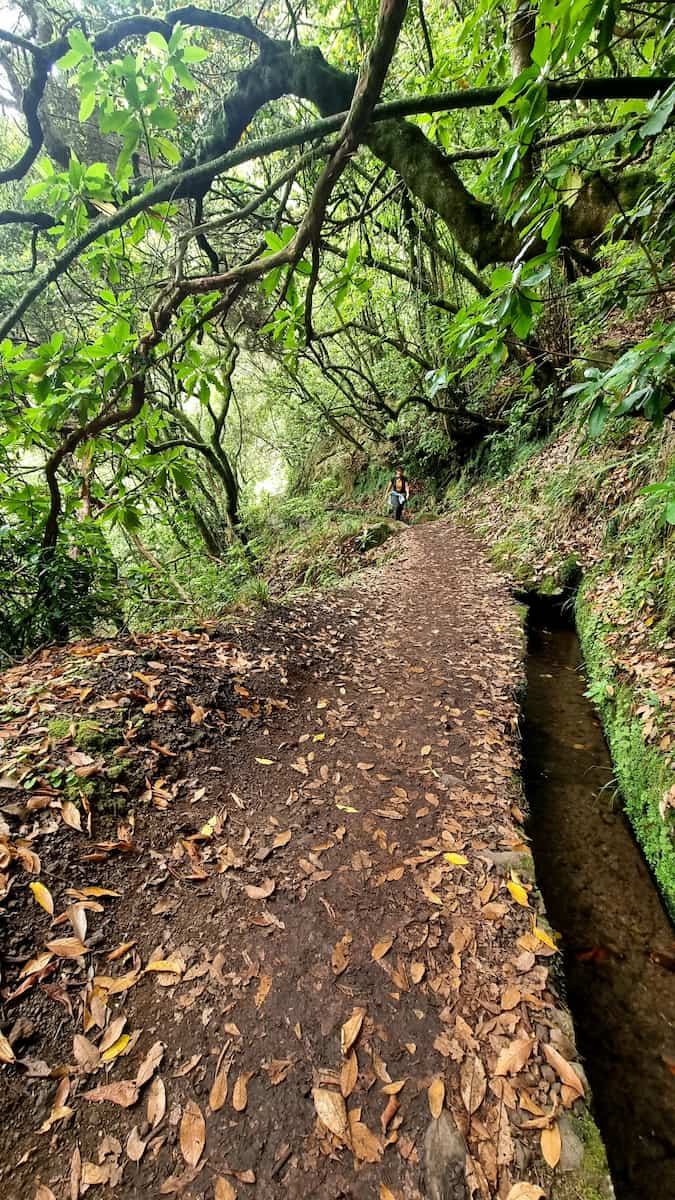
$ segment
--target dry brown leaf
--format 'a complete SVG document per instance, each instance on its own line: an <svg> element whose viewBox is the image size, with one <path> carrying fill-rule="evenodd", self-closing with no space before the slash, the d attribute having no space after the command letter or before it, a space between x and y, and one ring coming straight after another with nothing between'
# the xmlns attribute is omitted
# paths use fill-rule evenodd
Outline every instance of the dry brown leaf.
<svg viewBox="0 0 675 1200"><path fill-rule="evenodd" d="M513 1041L499 1053L495 1069L495 1075L516 1074L521 1071L529 1059L535 1043L535 1038L521 1038Z"/></svg>
<svg viewBox="0 0 675 1200"><path fill-rule="evenodd" d="M560 1159L562 1145L559 1125L556 1123L550 1127L541 1131L540 1142L542 1154L549 1167L554 1168L556 1167Z"/></svg>
<svg viewBox="0 0 675 1200"><path fill-rule="evenodd" d="M380 1121L383 1134L386 1134L388 1126L391 1121L396 1114L400 1106L400 1102L396 1095L391 1095L380 1117Z"/></svg>
<svg viewBox="0 0 675 1200"><path fill-rule="evenodd" d="M378 942L374 945L371 951L371 957L374 961L378 961L387 955L393 944L393 937L389 937Z"/></svg>
<svg viewBox="0 0 675 1200"><path fill-rule="evenodd" d="M100 1061L100 1053L97 1047L84 1036L76 1033L73 1038L73 1052L76 1063L86 1072L90 1072L98 1068Z"/></svg>
<svg viewBox="0 0 675 1200"><path fill-rule="evenodd" d="M66 914L76 936L81 942L85 941L87 933L87 919L85 907L83 903L77 903L66 908Z"/></svg>
<svg viewBox="0 0 675 1200"><path fill-rule="evenodd" d="M255 997L255 1005L258 1009L264 1004L273 982L272 976L266 975L262 975Z"/></svg>
<svg viewBox="0 0 675 1200"><path fill-rule="evenodd" d="M11 1063L15 1061L15 1054L7 1038L0 1032L0 1063Z"/></svg>
<svg viewBox="0 0 675 1200"><path fill-rule="evenodd" d="M82 1169L82 1160L79 1146L76 1146L71 1158L69 1174L70 1196L70 1200L79 1200Z"/></svg>
<svg viewBox="0 0 675 1200"><path fill-rule="evenodd" d="M568 1061L549 1043L542 1043L542 1050L545 1057L561 1079L562 1083L574 1091L579 1098L584 1096L584 1086L580 1077Z"/></svg>
<svg viewBox="0 0 675 1200"><path fill-rule="evenodd" d="M445 1081L440 1077L436 1077L431 1084L428 1090L428 1101L431 1114L435 1119L439 1118L443 1109L445 1097Z"/></svg>
<svg viewBox="0 0 675 1200"><path fill-rule="evenodd" d="M87 948L78 937L68 937L58 939L45 943L47 949L50 953L59 957L70 958L76 958L88 953Z"/></svg>
<svg viewBox="0 0 675 1200"><path fill-rule="evenodd" d="M283 832L278 833L273 840L272 847L274 849L285 847L290 841L292 837L292 830L288 830Z"/></svg>
<svg viewBox="0 0 675 1200"><path fill-rule="evenodd" d="M181 1121L179 1134L180 1146L183 1157L188 1166L196 1166L200 1159L205 1146L206 1134L206 1127L204 1118L200 1108L195 1101L191 1099L186 1104Z"/></svg>
<svg viewBox="0 0 675 1200"><path fill-rule="evenodd" d="M348 1128L345 1101L342 1095L329 1089L317 1087L313 1089L312 1094L317 1114L319 1118L329 1131L343 1140L348 1140Z"/></svg>
<svg viewBox="0 0 675 1200"><path fill-rule="evenodd" d="M522 994L519 988L512 985L506 987L502 995L501 1004L503 1011L509 1011L516 1007L520 1002L522 998Z"/></svg>
<svg viewBox="0 0 675 1200"><path fill-rule="evenodd" d="M209 1106L212 1112L219 1111L223 1106L227 1097L230 1063L228 1062L221 1066L217 1071L209 1095Z"/></svg>
<svg viewBox="0 0 675 1200"><path fill-rule="evenodd" d="M362 1026L366 1011L364 1008L355 1008L349 1020L341 1027L341 1049L343 1056L347 1055L358 1037Z"/></svg>
<svg viewBox="0 0 675 1200"><path fill-rule="evenodd" d="M165 1047L161 1041L156 1041L152 1046L138 1069L136 1080L136 1085L140 1090L152 1077L162 1061Z"/></svg>
<svg viewBox="0 0 675 1200"><path fill-rule="evenodd" d="M350 1096L356 1084L358 1077L358 1061L356 1053L353 1049L346 1059L342 1067L340 1079L340 1088L342 1095L345 1099Z"/></svg>
<svg viewBox="0 0 675 1200"><path fill-rule="evenodd" d="M161 1077L156 1077L151 1083L147 1095L147 1100L146 1115L149 1122L153 1129L158 1125L165 1115L166 1109L166 1091L164 1083Z"/></svg>
<svg viewBox="0 0 675 1200"><path fill-rule="evenodd" d="M334 947L331 958L331 962L333 971L336 976L342 974L349 964L349 956L348 951L353 939L351 933L347 932Z"/></svg>
<svg viewBox="0 0 675 1200"><path fill-rule="evenodd" d="M223 1177L219 1176L214 1179L214 1200L237 1200L237 1192L233 1185Z"/></svg>
<svg viewBox="0 0 675 1200"><path fill-rule="evenodd" d="M147 1142L142 1139L136 1126L134 1126L131 1131L127 1139L126 1146L126 1153L129 1159L133 1162L139 1162L145 1151Z"/></svg>
<svg viewBox="0 0 675 1200"><path fill-rule="evenodd" d="M254 899L265 899L272 895L275 890L276 885L273 879L267 877L260 886L252 885L246 885L244 889L249 898Z"/></svg>
<svg viewBox="0 0 675 1200"><path fill-rule="evenodd" d="M545 1192L537 1185L525 1182L520 1182L513 1185L508 1194L505 1200L545 1200Z"/></svg>
<svg viewBox="0 0 675 1200"><path fill-rule="evenodd" d="M379 1193L378 1200L397 1200L397 1198L393 1192L384 1184L380 1182L379 1189Z"/></svg>
<svg viewBox="0 0 675 1200"><path fill-rule="evenodd" d="M349 1130L352 1150L356 1158L363 1162L374 1163L379 1162L384 1152L384 1147L378 1137L361 1121L350 1121Z"/></svg>
<svg viewBox="0 0 675 1200"><path fill-rule="evenodd" d="M237 1112L241 1112L245 1110L248 1102L248 1085L255 1072L251 1071L240 1074L235 1083L232 1096L232 1106Z"/></svg>
<svg viewBox="0 0 675 1200"><path fill-rule="evenodd" d="M418 984L424 977L426 970L426 965L421 962L413 962L410 967L410 977L413 983L414 984Z"/></svg>
<svg viewBox="0 0 675 1200"><path fill-rule="evenodd" d="M77 831L82 832L81 817L80 811L73 802L68 800L63 803L61 811L62 819L65 824Z"/></svg>
<svg viewBox="0 0 675 1200"><path fill-rule="evenodd" d="M485 1071L481 1059L477 1056L466 1058L460 1072L460 1089L463 1102L469 1114L473 1114L480 1106L484 1098L486 1090L486 1080Z"/></svg>
<svg viewBox="0 0 675 1200"><path fill-rule="evenodd" d="M407 1081L407 1077L387 1084L380 1090L387 1095L397 1095L403 1088Z"/></svg>
<svg viewBox="0 0 675 1200"><path fill-rule="evenodd" d="M40 1184L36 1189L34 1200L56 1200L56 1197L54 1193L48 1186Z"/></svg>
<svg viewBox="0 0 675 1200"><path fill-rule="evenodd" d="M130 1107L137 1101L139 1092L134 1081L121 1081L100 1086L84 1093L84 1098L96 1102L108 1101L124 1108Z"/></svg>

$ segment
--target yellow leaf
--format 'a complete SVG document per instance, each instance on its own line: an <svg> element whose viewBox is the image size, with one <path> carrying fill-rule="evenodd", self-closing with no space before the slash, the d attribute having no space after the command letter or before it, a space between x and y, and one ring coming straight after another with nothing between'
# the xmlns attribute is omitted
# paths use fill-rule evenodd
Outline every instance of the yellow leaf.
<svg viewBox="0 0 675 1200"><path fill-rule="evenodd" d="M508 880L506 886L514 900L523 907L529 907L529 901L527 892L523 885L513 880Z"/></svg>
<svg viewBox="0 0 675 1200"><path fill-rule="evenodd" d="M436 1077L431 1084L428 1090L428 1097L429 1107L434 1120L439 1118L443 1109L445 1097L445 1081L440 1077Z"/></svg>
<svg viewBox="0 0 675 1200"><path fill-rule="evenodd" d="M273 765L275 761L265 758L256 758L255 761L262 765Z"/></svg>
<svg viewBox="0 0 675 1200"><path fill-rule="evenodd" d="M358 813L359 810L351 806L344 804L340 802L336 802L336 806L339 810L350 813Z"/></svg>
<svg viewBox="0 0 675 1200"><path fill-rule="evenodd" d="M561 1150L561 1136L558 1124L556 1122L552 1127L541 1131L541 1136L540 1141L542 1154L549 1167L555 1168L560 1160Z"/></svg>
<svg viewBox="0 0 675 1200"><path fill-rule="evenodd" d="M467 865L469 860L464 855L452 852L448 852L443 855L445 861L451 864L460 866Z"/></svg>
<svg viewBox="0 0 675 1200"><path fill-rule="evenodd" d="M430 755L431 751L431 745L426 745L421 748L420 753L422 757L426 757Z"/></svg>
<svg viewBox="0 0 675 1200"><path fill-rule="evenodd" d="M379 1189L379 1195L378 1200L396 1200L395 1194L384 1184L380 1182Z"/></svg>
<svg viewBox="0 0 675 1200"><path fill-rule="evenodd" d="M101 1054L101 1060L106 1063L113 1061L117 1057L125 1050L130 1040L130 1035L125 1033L116 1039L116 1041Z"/></svg>
<svg viewBox="0 0 675 1200"><path fill-rule="evenodd" d="M549 934L544 930L535 925L533 928L533 934L538 940L551 949L555 951L558 949L555 943Z"/></svg>
<svg viewBox="0 0 675 1200"><path fill-rule="evenodd" d="M171 973L181 975L185 966L180 959L174 957L167 959L159 959L147 964L144 973L153 972Z"/></svg>
<svg viewBox="0 0 675 1200"><path fill-rule="evenodd" d="M397 1095L403 1088L407 1081L407 1077L400 1080L398 1080L386 1085L381 1089L384 1094L389 1095Z"/></svg>
<svg viewBox="0 0 675 1200"><path fill-rule="evenodd" d="M52 917L54 913L54 903L50 892L44 885L38 882L30 883L30 888L37 903Z"/></svg>

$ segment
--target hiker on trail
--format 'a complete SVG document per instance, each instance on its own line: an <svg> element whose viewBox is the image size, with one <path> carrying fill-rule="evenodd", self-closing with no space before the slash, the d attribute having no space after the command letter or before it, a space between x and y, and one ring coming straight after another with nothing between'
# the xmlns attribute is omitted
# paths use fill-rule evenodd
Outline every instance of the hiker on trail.
<svg viewBox="0 0 675 1200"><path fill-rule="evenodd" d="M402 520L410 492L408 480L404 474L402 466L396 465L395 474L388 483L386 497L389 506L390 514L395 520Z"/></svg>

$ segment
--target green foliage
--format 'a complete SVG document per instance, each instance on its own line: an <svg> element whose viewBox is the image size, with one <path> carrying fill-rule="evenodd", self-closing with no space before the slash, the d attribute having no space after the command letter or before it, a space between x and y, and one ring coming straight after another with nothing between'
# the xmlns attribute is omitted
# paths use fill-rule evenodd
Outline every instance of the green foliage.
<svg viewBox="0 0 675 1200"><path fill-rule="evenodd" d="M675 407L675 323L668 325L658 322L651 337L642 340L624 354L610 367L604 371L594 366L584 371L585 381L573 385L567 389L565 395L578 394L588 407L587 419L590 436L597 436L604 428L608 418L624 416L628 414L640 414L657 424L661 424L666 411Z"/></svg>

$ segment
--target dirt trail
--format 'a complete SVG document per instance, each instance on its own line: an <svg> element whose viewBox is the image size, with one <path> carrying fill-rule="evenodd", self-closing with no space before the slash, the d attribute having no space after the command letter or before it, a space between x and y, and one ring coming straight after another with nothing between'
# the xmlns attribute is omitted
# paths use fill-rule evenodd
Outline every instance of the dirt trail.
<svg viewBox="0 0 675 1200"><path fill-rule="evenodd" d="M466 532L444 521L402 533L398 558L366 573L356 587L273 612L257 625L228 688L246 713L235 730L220 731L207 709L190 699L194 739L182 755L151 742L177 784L157 782L145 791L165 808L136 804L133 854L86 856L88 839L64 827L41 842L42 874L59 914L71 901L65 889L96 885L120 892L119 897L74 897L89 904L85 958L51 960L48 978L14 998L26 960L42 948L25 940L72 936L78 920L50 930L50 917L35 905L24 874L10 895L1 1017L19 1063L3 1066L1 1194L5 1200L48 1200L95 1196L278 1197L436 1197L433 1162L425 1182L424 1136L443 1100L469 1145L468 1195L505 1198L517 1180L550 1181L540 1142L555 1160L558 1134L563 1133L563 1163L578 1144L563 1110L572 1109L584 1084L560 1059L574 1059L574 1048L558 1027L560 1016L547 972L554 950L533 930L535 899L507 874L522 849L514 688L521 676L521 634L509 593ZM212 682L222 671L215 640L205 644L201 669ZM155 709L162 704L161 668L147 651L144 679L152 678ZM85 1096L93 1088L118 1084L106 1100ZM142 972L151 960L163 960L163 969Z"/></svg>

